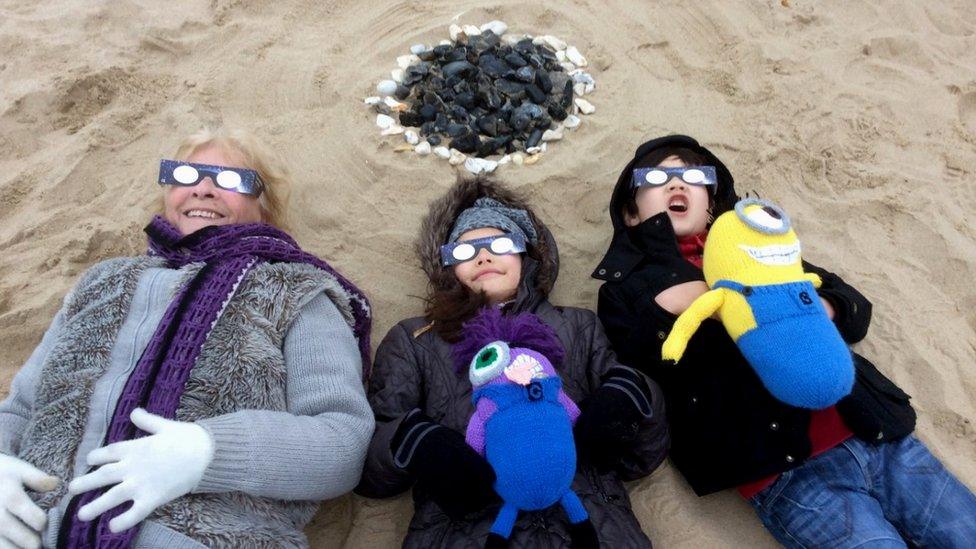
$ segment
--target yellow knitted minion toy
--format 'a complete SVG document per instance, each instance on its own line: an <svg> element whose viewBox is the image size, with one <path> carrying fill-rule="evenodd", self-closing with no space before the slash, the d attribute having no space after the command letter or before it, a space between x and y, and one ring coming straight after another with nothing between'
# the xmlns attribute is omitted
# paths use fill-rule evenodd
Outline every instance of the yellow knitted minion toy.
<svg viewBox="0 0 976 549"><path fill-rule="evenodd" d="M822 284L818 275L803 272L800 254L800 243L785 212L776 205L764 200L745 199L738 202L733 210L720 215L711 227L704 247L703 260L704 276L710 290L695 300L689 308L679 316L662 347L662 359L667 363L677 363L683 355L689 340L704 320L716 312L730 335L771 394L783 402L797 407L820 409L831 406L850 392L855 377L851 352L826 313L815 289Z"/></svg>

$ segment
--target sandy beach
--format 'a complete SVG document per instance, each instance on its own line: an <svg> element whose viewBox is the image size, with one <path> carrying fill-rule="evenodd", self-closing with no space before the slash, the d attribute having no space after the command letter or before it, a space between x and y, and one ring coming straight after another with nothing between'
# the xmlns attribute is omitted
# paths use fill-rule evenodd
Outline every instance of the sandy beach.
<svg viewBox="0 0 976 549"><path fill-rule="evenodd" d="M976 218L976 14L971 1L729 1L553 0L548 2L220 0L163 3L144 0L35 2L0 1L0 396L36 345L67 292L86 268L102 259L144 251L143 229L158 202L157 161L172 155L181 137L205 126L244 126L261 136L286 159L294 176L291 232L306 249L326 259L367 291L374 308L374 346L397 320L421 313L425 282L411 247L424 211L455 179L455 168L436 158L393 152L401 137L381 137L363 100L413 45L446 39L448 24L505 20L513 33L555 34L583 51L597 84L590 98L597 110L532 166L500 168L496 176L527 195L556 236L563 263L553 302L595 309L598 283L589 277L612 235L606 204L617 174L643 140L669 133L690 133L722 158L734 173L740 195L749 190L784 206L794 219L808 259L841 275L875 304L871 331L856 349L911 395L918 414L917 434L970 489L976 486ZM669 461L651 476L630 486L632 503L644 529L658 547L776 547L746 502L730 491L698 499ZM307 531L313 547L394 547L405 533L413 506L408 495L380 502L350 495L326 503Z"/></svg>

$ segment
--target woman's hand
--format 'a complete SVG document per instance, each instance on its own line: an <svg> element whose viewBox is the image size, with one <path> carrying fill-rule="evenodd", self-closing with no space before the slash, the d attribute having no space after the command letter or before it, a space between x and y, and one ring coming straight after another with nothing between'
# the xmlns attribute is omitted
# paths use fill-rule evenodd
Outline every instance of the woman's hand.
<svg viewBox="0 0 976 549"><path fill-rule="evenodd" d="M58 478L47 474L21 459L0 453L0 548L13 547L23 549L41 548L41 535L47 524L47 515L26 493L25 486L37 492L45 492L55 489L59 482Z"/></svg>
<svg viewBox="0 0 976 549"><path fill-rule="evenodd" d="M79 494L110 485L115 485L102 495L78 511L78 518L89 521L129 500L133 502L131 508L110 521L109 528L113 533L121 532L136 525L159 507L189 492L198 485L214 454L214 443L209 433L202 427L194 423L174 421L150 413L142 409L136 409L129 415L133 424L151 434L145 437L116 443L93 450L87 456L88 464L99 468L72 481L69 486L70 494Z"/></svg>

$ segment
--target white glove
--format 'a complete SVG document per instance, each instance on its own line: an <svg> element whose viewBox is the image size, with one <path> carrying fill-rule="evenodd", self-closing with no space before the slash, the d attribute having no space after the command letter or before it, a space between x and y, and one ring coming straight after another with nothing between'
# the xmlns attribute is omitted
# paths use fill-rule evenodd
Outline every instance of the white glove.
<svg viewBox="0 0 976 549"><path fill-rule="evenodd" d="M26 493L25 486L39 492L45 492L55 489L60 481L57 477L48 475L27 462L12 456L0 454L0 549L13 548L32 549L41 547L41 533L46 529L47 515Z"/></svg>
<svg viewBox="0 0 976 549"><path fill-rule="evenodd" d="M89 521L129 500L133 502L132 507L109 522L110 532L117 533L133 527L159 507L191 491L200 481L214 454L214 443L209 433L201 426L194 423L173 421L137 408L129 415L133 424L150 434L141 438L116 443L93 450L87 456L87 463L92 466L102 465L95 471L74 479L69 485L69 493L75 495L110 485L116 485L93 501L79 509L78 516L81 520Z"/></svg>

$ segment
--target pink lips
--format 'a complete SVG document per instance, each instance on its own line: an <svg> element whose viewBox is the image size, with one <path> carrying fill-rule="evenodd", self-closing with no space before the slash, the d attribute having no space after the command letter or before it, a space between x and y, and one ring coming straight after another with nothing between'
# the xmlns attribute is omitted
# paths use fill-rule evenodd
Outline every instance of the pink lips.
<svg viewBox="0 0 976 549"><path fill-rule="evenodd" d="M476 276L474 277L473 281L477 281L484 277L484 276L492 274L499 275L504 274L499 271L493 269L489 269L484 271L483 271Z"/></svg>

